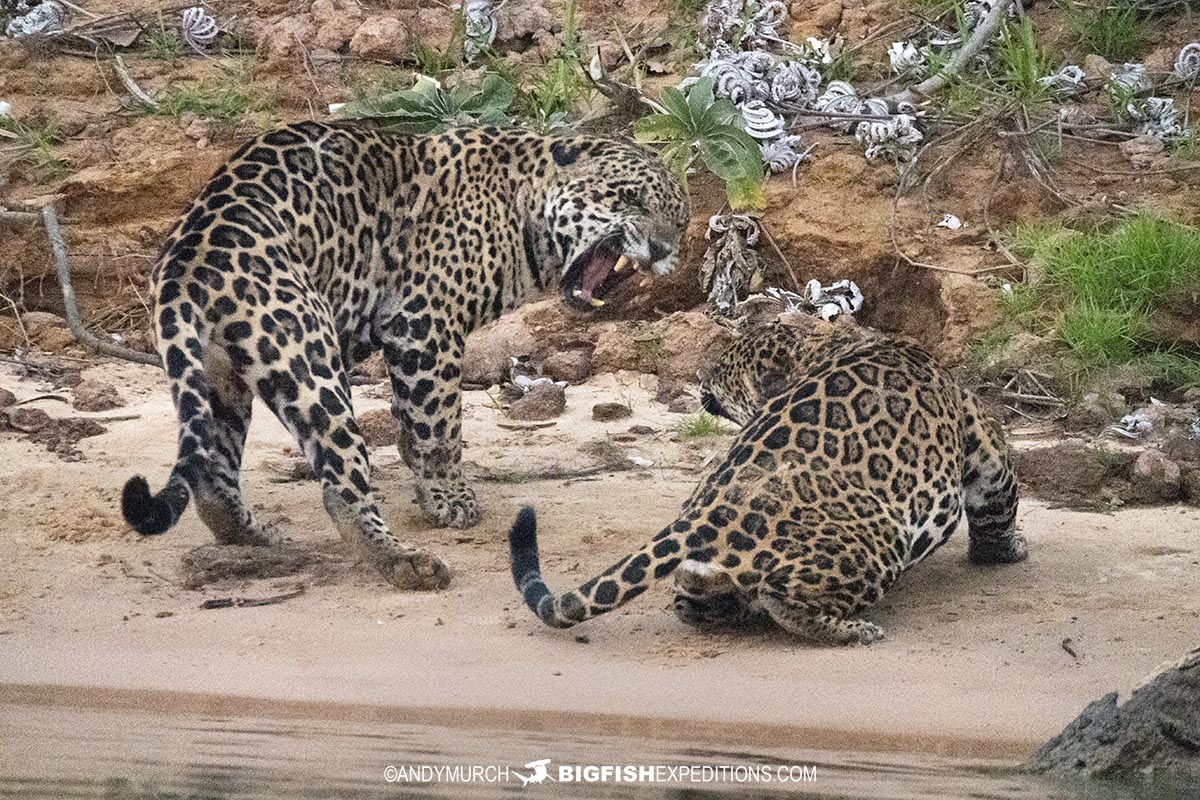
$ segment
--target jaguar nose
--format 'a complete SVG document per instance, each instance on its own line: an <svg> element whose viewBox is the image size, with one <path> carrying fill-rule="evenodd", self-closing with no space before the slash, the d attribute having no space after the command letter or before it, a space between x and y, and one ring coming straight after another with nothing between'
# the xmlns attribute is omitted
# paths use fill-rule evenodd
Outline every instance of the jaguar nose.
<svg viewBox="0 0 1200 800"><path fill-rule="evenodd" d="M652 263L654 263L662 260L671 254L673 249L670 244L656 239L651 238L648 243L649 256Z"/></svg>

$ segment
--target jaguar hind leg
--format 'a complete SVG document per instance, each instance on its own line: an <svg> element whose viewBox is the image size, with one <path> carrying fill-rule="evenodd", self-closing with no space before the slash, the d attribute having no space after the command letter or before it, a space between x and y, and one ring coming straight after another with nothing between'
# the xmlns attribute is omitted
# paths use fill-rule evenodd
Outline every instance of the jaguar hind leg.
<svg viewBox="0 0 1200 800"><path fill-rule="evenodd" d="M211 437L207 467L197 484L195 494L198 514L220 543L263 546L278 544L282 538L273 526L259 522L242 501L239 478L242 455L250 421L253 395L244 385L215 382L209 398L212 410ZM217 371L209 366L210 375Z"/></svg>
<svg viewBox="0 0 1200 800"><path fill-rule="evenodd" d="M387 527L378 511L369 483L369 469L366 445L353 417L348 379L333 341L332 324L320 321L328 315L301 309L313 341L300 343L300 351L308 355L298 375L286 357L272 361L270 365L258 365L255 385L261 397L295 437L322 485L324 505L342 537L366 554L390 582L402 589L435 589L447 586L452 573L445 563L428 552L401 542Z"/></svg>
<svg viewBox="0 0 1200 800"><path fill-rule="evenodd" d="M740 627L763 620L763 613L735 586L727 573L714 568L709 564L687 559L675 571L676 594L673 605L675 614L684 624L701 629Z"/></svg>
<svg viewBox="0 0 1200 800"><path fill-rule="evenodd" d="M1018 501L1017 482L1011 464L1009 451L997 424L982 415L974 398L964 391L964 447L965 455L963 477L964 503L969 529L969 560L978 564L1012 563L1024 560L1029 555L1025 537L1015 529Z"/></svg>
<svg viewBox="0 0 1200 800"><path fill-rule="evenodd" d="M855 522L850 529L823 529L820 533L795 527L789 530L793 545L782 561L767 574L759 590L758 602L775 622L795 636L820 644L869 644L884 637L880 626L857 617L862 610L874 604L894 581L900 570L899 562L889 565L886 547L881 550L867 542L894 542L901 533L889 519L866 517Z"/></svg>
<svg viewBox="0 0 1200 800"><path fill-rule="evenodd" d="M861 619L840 617L821 603L806 601L769 591L762 591L759 599L763 608L780 627L801 638L820 644L870 644L883 638L883 631L878 625Z"/></svg>
<svg viewBox="0 0 1200 800"><path fill-rule="evenodd" d="M440 526L467 528L478 523L479 511L474 491L467 485L461 469L461 397L459 364L462 356L462 340L435 324L428 337L417 345L396 335L393 342L384 344L384 354L393 387L393 414L399 422L397 449L414 474L416 498L429 520ZM407 333L417 326L397 319L392 325Z"/></svg>

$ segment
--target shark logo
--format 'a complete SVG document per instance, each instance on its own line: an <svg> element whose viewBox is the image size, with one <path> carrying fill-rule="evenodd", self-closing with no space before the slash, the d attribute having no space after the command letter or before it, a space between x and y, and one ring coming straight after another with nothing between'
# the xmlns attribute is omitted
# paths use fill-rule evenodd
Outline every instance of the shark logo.
<svg viewBox="0 0 1200 800"><path fill-rule="evenodd" d="M548 773L547 766L552 759L546 758L529 762L523 766L533 771L528 776L522 775L519 772L515 773L522 782L522 786L525 787L531 784L541 784L548 780L554 780Z"/></svg>

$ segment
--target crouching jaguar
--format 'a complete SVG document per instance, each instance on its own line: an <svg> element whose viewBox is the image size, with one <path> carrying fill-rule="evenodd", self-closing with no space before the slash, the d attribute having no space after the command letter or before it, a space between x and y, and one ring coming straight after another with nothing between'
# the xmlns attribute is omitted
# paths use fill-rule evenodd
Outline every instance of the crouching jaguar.
<svg viewBox="0 0 1200 800"><path fill-rule="evenodd" d="M176 523L194 494L200 516L220 542L268 546L279 536L245 507L239 487L239 473L253 397L258 396L293 435L322 485L325 507L343 536L359 544L390 581L403 589L446 586L451 574L441 559L402 542L386 528L371 493L366 448L353 416L348 371L355 362L380 349L391 379L400 453L414 474L417 500L434 523L464 528L478 521L477 503L460 470L460 368L466 334L554 283L567 301L588 311L632 292L630 276L644 269L660 275L672 270L688 209L680 186L649 152L620 141L584 136L548 137L515 129L460 129L426 137L391 134L356 127L305 122L264 134L244 145L216 172L166 238L151 277L158 351L166 369L179 421L178 458L164 489L153 495L142 476L125 485L121 506L126 520L141 534L160 534Z"/></svg>
<svg viewBox="0 0 1200 800"><path fill-rule="evenodd" d="M701 380L703 406L744 426L726 455L685 502L677 519L640 548L576 589L555 597L540 576L534 510L523 509L509 535L513 577L528 606L550 627L568 627L614 609L645 591L652 581L675 574L675 611L683 622L700 627L737 624L767 617L798 637L821 643L869 643L882 637L880 628L859 615L881 597L902 573L944 543L965 516L969 529L969 559L979 564L1018 562L1027 556L1026 542L1016 530L1017 487L999 428L981 415L976 400L916 344L862 333L852 328L802 317L791 324L777 323L738 339Z"/></svg>

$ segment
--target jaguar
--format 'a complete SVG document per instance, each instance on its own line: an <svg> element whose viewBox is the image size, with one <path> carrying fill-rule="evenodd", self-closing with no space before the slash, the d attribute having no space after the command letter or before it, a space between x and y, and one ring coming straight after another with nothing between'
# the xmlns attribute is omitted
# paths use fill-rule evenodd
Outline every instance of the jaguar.
<svg viewBox="0 0 1200 800"><path fill-rule="evenodd" d="M965 518L969 537L968 557L975 564L1013 563L1027 558L1027 544L1015 527L1019 494L1001 428L982 414L977 399L917 344L807 317L780 321L743 335L701 376L702 406L742 426L723 461L714 466L683 505L679 517L640 548L575 589L555 596L541 577L534 509L522 509L510 531L511 574L528 607L547 625L563 629L612 610L642 594L653 582L675 574L674 612L685 623L702 629L772 622L800 638L822 644L868 644L883 637L881 627L861 617L904 572L939 548Z"/></svg>
<svg viewBox="0 0 1200 800"><path fill-rule="evenodd" d="M199 516L221 544L272 545L281 539L276 528L257 519L243 500L238 480L253 399L258 396L294 437L322 487L323 503L341 536L354 543L397 587L431 589L447 586L452 572L443 560L396 537L383 521L371 490L367 450L354 418L349 376L352 365L380 351L390 379L401 456L414 475L416 499L432 524L467 528L479 520L479 507L461 469L461 374L465 339L471 331L552 286L584 313L627 298L647 279L673 270L688 211L683 188L649 151L620 140L583 135L548 136L516 128L463 128L430 135L401 135L350 123L303 122L265 133L243 145L211 178L168 234L152 271L153 323L179 421L178 455L164 488L153 494L145 477L130 478L122 494L123 517L142 535L161 534L177 522L194 495Z"/></svg>

